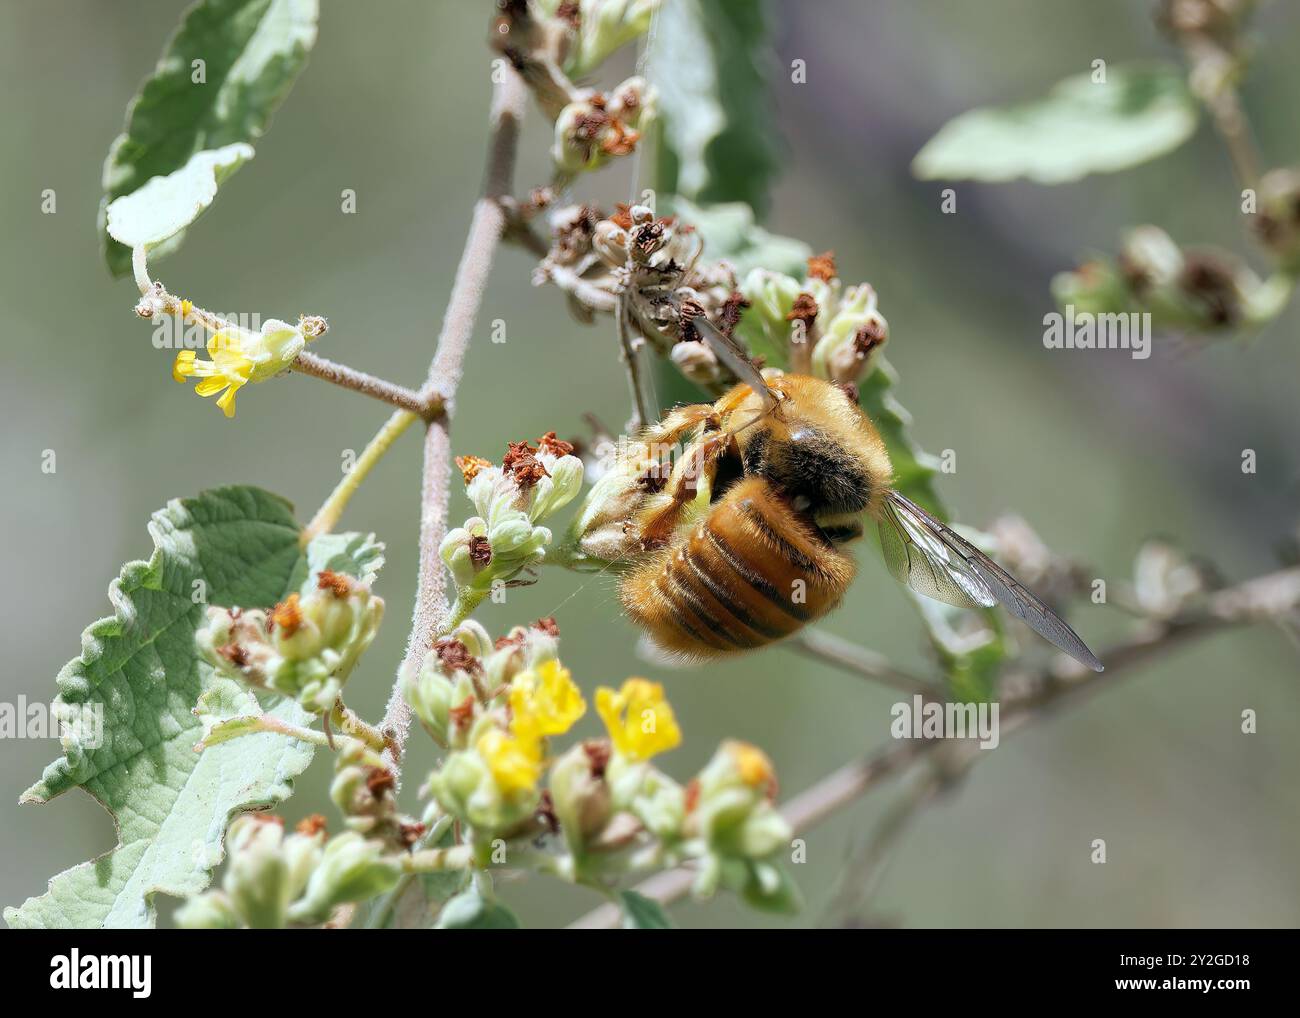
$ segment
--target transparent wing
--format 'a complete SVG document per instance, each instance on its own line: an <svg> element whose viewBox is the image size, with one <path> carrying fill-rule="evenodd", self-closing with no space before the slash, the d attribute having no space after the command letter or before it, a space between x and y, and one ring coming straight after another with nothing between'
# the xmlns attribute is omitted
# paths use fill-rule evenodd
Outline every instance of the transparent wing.
<svg viewBox="0 0 1300 1018"><path fill-rule="evenodd" d="M742 382L748 385L764 402L764 409L769 411L775 406L777 401L760 372L737 341L728 337L701 314L691 321L693 327L723 364Z"/></svg>
<svg viewBox="0 0 1300 1018"><path fill-rule="evenodd" d="M1103 671L1102 664L1068 625L1020 582L950 528L935 519L902 494L892 490L886 493L885 512L880 528L886 564L895 577L919 593L961 607L991 607L998 603L1050 642L1092 670Z"/></svg>
<svg viewBox="0 0 1300 1018"><path fill-rule="evenodd" d="M882 546L887 567L894 577L919 593L961 608L992 607L998 603L989 587L964 559L953 552L927 521L929 517L918 514L919 510L910 501L905 505L893 501L894 492L890 492L885 501L885 515L880 525Z"/></svg>

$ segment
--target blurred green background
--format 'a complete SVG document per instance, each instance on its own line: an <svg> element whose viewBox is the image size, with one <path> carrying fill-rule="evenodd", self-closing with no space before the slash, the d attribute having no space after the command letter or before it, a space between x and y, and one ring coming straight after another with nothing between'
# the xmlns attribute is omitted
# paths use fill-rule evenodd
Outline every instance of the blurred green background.
<svg viewBox="0 0 1300 1018"><path fill-rule="evenodd" d="M1207 128L1179 152L1133 171L1062 187L957 185L958 215L939 214L939 187L910 178L908 161L945 120L973 105L1032 96L1091 63L1171 54L1140 3L1007 0L790 3L773 11L780 63L807 60L806 85L778 72L772 90L785 161L768 225L837 252L843 278L876 285L915 433L928 450L956 449L959 469L940 486L962 519L978 525L1014 508L1053 546L1119 581L1144 537L1159 532L1215 559L1230 579L1266 570L1297 519L1300 349L1294 308L1250 345L1222 344L1190 356L1045 351L1041 337L1050 277L1088 249L1113 250L1125 225L1155 221L1179 240L1246 248L1229 163ZM388 411L301 375L243 391L234 422L169 378L170 352L153 349L130 282L107 277L94 228L101 164L132 93L154 63L185 5L174 1L6 3L0 4L0 188L6 562L2 699L48 697L84 626L108 611L105 589L124 561L148 556L147 518L168 499L226 483L257 483L290 498L305 521L338 479L343 450L362 448ZM869 922L917 926L1300 925L1300 753L1296 654L1280 633L1252 629L1194 645L1007 741L952 795L922 814L886 870ZM486 3L326 0L316 52L250 163L155 276L210 308L284 318L319 312L332 324L319 353L412 385L424 375L479 182L490 85ZM609 581L552 574L479 615L492 631L557 610L566 660L586 693L635 673L665 680L687 738L663 765L684 779L727 737L748 739L770 752L787 794L887 740L892 693L777 649L734 663L675 673L639 661ZM500 255L471 350L454 429L456 450L498 457L508 438L579 433L584 410L617 425L627 414L612 328L575 325L556 291L529 285L530 258L510 249ZM1 902L11 905L43 890L47 877L113 846L113 823L89 797L75 792L44 808L19 809L16 798L58 752L55 742L4 741L0 758ZM349 507L343 526L376 532L389 545L380 584L390 618L349 687L354 707L378 716L402 650L414 580L420 442L409 433ZM1297 161L1294 98L1300 90L1300 9L1273 3L1260 16L1262 47L1244 92L1268 165ZM914 667L925 667L920 623L867 545L861 579L828 627ZM899 787L888 786L808 835L808 862L793 869L809 904L795 925L823 921L837 874ZM561 925L597 902L594 895L536 877L502 889L527 926ZM724 900L674 909L686 926L763 925L774 921ZM535 115L525 133L518 190L545 180L548 135ZM292 818L322 806L330 765L321 753L285 811ZM1099 650L1125 630L1114 609L1081 607L1076 627ZM627 168L614 166L588 185L608 199L628 191ZM414 738L407 794L431 761L427 739ZM1244 707L1259 711L1258 735L1239 733ZM358 215L340 214L341 189L357 190ZM626 52L604 69L610 83L632 67ZM1092 839L1107 839L1107 865L1089 862ZM1258 474L1240 473L1244 447L1258 450ZM487 342L493 319L506 322L507 343ZM57 191L57 214L40 214L45 188ZM57 451L57 473L40 472L43 449Z"/></svg>

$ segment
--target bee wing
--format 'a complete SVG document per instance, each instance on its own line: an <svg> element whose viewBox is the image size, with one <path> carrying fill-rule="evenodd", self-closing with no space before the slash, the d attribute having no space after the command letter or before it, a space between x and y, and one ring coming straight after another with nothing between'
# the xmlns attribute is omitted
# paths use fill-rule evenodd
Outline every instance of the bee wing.
<svg viewBox="0 0 1300 1018"><path fill-rule="evenodd" d="M741 381L748 385L763 401L765 411L771 411L778 402L760 372L737 341L727 336L700 314L692 320L692 326L723 364Z"/></svg>
<svg viewBox="0 0 1300 1018"><path fill-rule="evenodd" d="M1102 664L1070 626L1019 581L946 525L936 520L909 499L893 490L886 492L884 520L881 525L882 546L890 573L919 593L961 607L1001 605L1043 637L1093 671L1103 671Z"/></svg>

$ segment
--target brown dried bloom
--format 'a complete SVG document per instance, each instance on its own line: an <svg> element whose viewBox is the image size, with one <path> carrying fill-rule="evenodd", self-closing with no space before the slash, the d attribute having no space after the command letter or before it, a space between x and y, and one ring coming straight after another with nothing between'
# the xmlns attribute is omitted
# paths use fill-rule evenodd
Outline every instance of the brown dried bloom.
<svg viewBox="0 0 1300 1018"><path fill-rule="evenodd" d="M807 260L807 277L829 282L838 275L833 251L827 251L820 254L811 256Z"/></svg>

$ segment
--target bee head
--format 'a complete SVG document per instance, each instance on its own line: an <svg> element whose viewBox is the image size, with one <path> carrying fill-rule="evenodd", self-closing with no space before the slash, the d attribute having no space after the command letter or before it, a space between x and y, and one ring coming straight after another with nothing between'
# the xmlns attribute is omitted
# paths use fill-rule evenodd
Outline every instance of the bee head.
<svg viewBox="0 0 1300 1018"><path fill-rule="evenodd" d="M871 423L842 388L810 376L786 375L771 380L780 401L774 412L737 434L746 473L769 478L799 509L814 513L852 513L871 509L892 481L892 468L882 440Z"/></svg>

